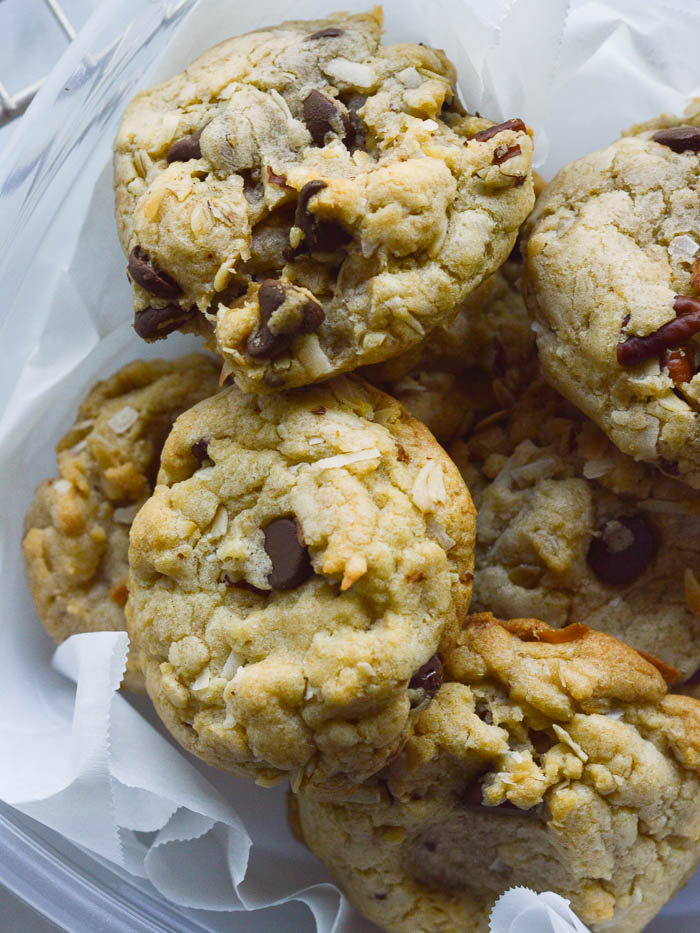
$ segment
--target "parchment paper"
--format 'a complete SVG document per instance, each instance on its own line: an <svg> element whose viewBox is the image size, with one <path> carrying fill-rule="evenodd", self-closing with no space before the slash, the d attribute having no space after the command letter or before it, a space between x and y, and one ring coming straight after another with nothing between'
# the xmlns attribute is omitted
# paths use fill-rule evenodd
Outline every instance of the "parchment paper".
<svg viewBox="0 0 700 933"><path fill-rule="evenodd" d="M20 561L21 522L36 483L55 472L53 445L73 419L78 400L93 383L134 357L176 356L196 344L179 334L151 348L140 342L131 328L130 295L112 217L111 170L107 164L93 189L78 181L70 196L86 218L69 262L57 263L49 236L31 270L51 283L51 298L45 307L27 306L26 345L15 350L28 358L0 423L0 482L4 497L0 527L0 649L4 661L0 695L0 798L131 873L149 880L164 896L183 906L223 911L248 910L297 898L310 906L319 933L361 933L375 930L348 905L316 860L287 832L283 788L265 790L210 769L181 752L161 730L146 702L136 702L118 693L128 643L125 633L76 635L55 651L33 611ZM687 96L700 91L697 45L700 21L694 0L671 4L593 0L568 9L565 0L517 0L504 4L476 0L386 1L387 40L421 40L445 48L459 69L462 96L468 106L498 120L521 115L536 130L537 164L547 178L566 161L613 141L621 129L664 110L679 112ZM329 11L329 0L259 0L255 3L202 0L186 21L157 68L156 79L167 77L220 38L289 18L319 17ZM503 896L493 912L493 933L581 933L586 930L559 896L517 889ZM656 932L694 930L700 905L700 879L665 909L650 929ZM245 929L266 929L252 917ZM346 2L345 8L362 9L363 4Z"/></svg>

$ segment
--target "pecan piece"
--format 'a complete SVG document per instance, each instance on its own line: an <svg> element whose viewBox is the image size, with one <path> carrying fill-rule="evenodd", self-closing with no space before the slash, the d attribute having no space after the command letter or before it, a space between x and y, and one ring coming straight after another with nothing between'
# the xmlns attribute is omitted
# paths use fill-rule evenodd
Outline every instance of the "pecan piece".
<svg viewBox="0 0 700 933"><path fill-rule="evenodd" d="M678 316L673 320L661 326L657 331L645 336L631 336L617 345L617 360L620 365L631 366L660 354L662 351L683 345L696 333L700 331L700 299L684 296L675 296L673 306Z"/></svg>
<svg viewBox="0 0 700 933"><path fill-rule="evenodd" d="M521 147L517 145L510 147L499 145L495 149L492 161L492 164L499 165L521 154Z"/></svg>
<svg viewBox="0 0 700 933"><path fill-rule="evenodd" d="M695 364L694 353L691 347L686 346L681 348L663 350L660 356L660 365L662 369L666 371L674 383L682 383L689 382L693 377L695 373Z"/></svg>
<svg viewBox="0 0 700 933"><path fill-rule="evenodd" d="M494 136L506 130L522 131L526 132L526 126L520 118L515 118L487 128L476 133L471 139L478 141L486 141L490 139Z"/></svg>

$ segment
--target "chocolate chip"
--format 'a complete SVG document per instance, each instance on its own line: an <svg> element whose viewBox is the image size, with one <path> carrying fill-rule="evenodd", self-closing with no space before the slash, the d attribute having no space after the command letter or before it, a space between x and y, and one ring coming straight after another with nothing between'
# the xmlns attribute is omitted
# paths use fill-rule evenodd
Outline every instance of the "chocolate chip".
<svg viewBox="0 0 700 933"><path fill-rule="evenodd" d="M646 569L654 557L657 549L656 533L654 527L645 515L639 513L631 516L623 516L605 522L599 529L598 535L592 539L587 555L588 564L599 579L606 584L617 585L629 584L637 579Z"/></svg>
<svg viewBox="0 0 700 933"><path fill-rule="evenodd" d="M225 585L229 588L239 589L252 592L260 596L269 596L269 591L258 588L244 579L237 580L233 580L228 574L224 574L223 578Z"/></svg>
<svg viewBox="0 0 700 933"><path fill-rule="evenodd" d="M693 686L700 684L700 668L699 668L684 681L682 685L686 687Z"/></svg>
<svg viewBox="0 0 700 933"><path fill-rule="evenodd" d="M145 251L139 246L135 246L129 256L127 270L131 279L151 294L157 297L166 299L171 298L177 298L182 294L182 290L178 283L169 275L158 268Z"/></svg>
<svg viewBox="0 0 700 933"><path fill-rule="evenodd" d="M341 36L345 31L336 27L326 27L306 37L310 40L316 40L324 38L328 38Z"/></svg>
<svg viewBox="0 0 700 933"><path fill-rule="evenodd" d="M303 109L304 121L312 137L314 147L324 147L327 133L337 133L341 138L346 135L347 127L342 114L334 102L319 91L314 88L303 101ZM338 132L342 127L342 133Z"/></svg>
<svg viewBox="0 0 700 933"><path fill-rule="evenodd" d="M297 588L312 575L313 571L307 548L300 542L299 525L294 517L286 517L273 520L264 530L265 550L272 563L272 570L268 577L269 585L276 590L287 590Z"/></svg>
<svg viewBox="0 0 700 933"><path fill-rule="evenodd" d="M631 336L617 345L617 360L620 365L631 366L658 355L664 350L681 346L687 342L692 335L700 331L700 299L676 295L673 306L678 316L673 320L663 325L657 331L645 336Z"/></svg>
<svg viewBox="0 0 700 933"><path fill-rule="evenodd" d="M275 358L287 350L297 336L315 331L323 321L325 316L322 306L312 299L308 299L301 305L296 326L292 331L272 333L268 326L271 315L284 303L288 293L294 286L286 285L274 279L266 279L259 288L258 299L260 310L260 325L247 342L246 351L251 358Z"/></svg>
<svg viewBox="0 0 700 933"><path fill-rule="evenodd" d="M695 373L695 357L692 347L679 347L681 348L663 350L660 356L660 364L662 371L666 371L674 383L679 384L689 382L693 377Z"/></svg>
<svg viewBox="0 0 700 933"><path fill-rule="evenodd" d="M521 147L517 145L510 147L499 145L495 149L492 161L492 164L496 165L500 165L509 160L521 154Z"/></svg>
<svg viewBox="0 0 700 933"><path fill-rule="evenodd" d="M523 121L519 118L515 118L500 124L489 127L476 133L470 140L482 141L486 141L490 139L494 136L506 130L526 131L526 127Z"/></svg>
<svg viewBox="0 0 700 933"><path fill-rule="evenodd" d="M168 151L166 157L167 163L180 162L185 162L193 159L197 159L201 158L201 154L200 139L204 126L191 134L183 137L175 141Z"/></svg>
<svg viewBox="0 0 700 933"><path fill-rule="evenodd" d="M421 707L426 700L431 700L437 693L443 683L444 675L443 667L440 656L436 654L432 657L415 672L409 683L409 690L422 691L423 696L411 703L412 708Z"/></svg>
<svg viewBox="0 0 700 933"><path fill-rule="evenodd" d="M174 304L170 304L160 308L150 307L135 313L134 328L137 334L144 340L156 340L164 338L190 321L196 308L186 309Z"/></svg>
<svg viewBox="0 0 700 933"><path fill-rule="evenodd" d="M209 440L202 438L191 445L191 452L201 465L208 457L208 452Z"/></svg>
<svg viewBox="0 0 700 933"><path fill-rule="evenodd" d="M700 152L700 127L686 126L681 126L661 130L655 133L652 137L654 141L663 145L678 153L686 151Z"/></svg>
<svg viewBox="0 0 700 933"><path fill-rule="evenodd" d="M308 209L308 204L311 198L327 187L327 183L319 179L315 179L308 182L303 186L299 194L294 220L295 225L304 232L304 239L295 250L285 251L285 258L292 259L301 252L335 252L351 239L351 235L339 224L333 221L318 221Z"/></svg>

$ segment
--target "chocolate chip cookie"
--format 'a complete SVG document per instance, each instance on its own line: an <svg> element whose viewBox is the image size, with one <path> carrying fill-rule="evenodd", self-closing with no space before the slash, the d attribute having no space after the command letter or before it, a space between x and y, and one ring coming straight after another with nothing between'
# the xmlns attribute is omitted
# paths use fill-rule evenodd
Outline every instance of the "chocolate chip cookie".
<svg viewBox="0 0 700 933"><path fill-rule="evenodd" d="M534 331L519 288L521 265L519 256L515 255L468 297L455 318L447 325L435 328L421 345L393 360L367 367L361 372L367 379L402 402L412 415L425 423L441 443L445 444L467 431L480 419L496 411L512 405L533 374L536 360Z"/></svg>
<svg viewBox="0 0 700 933"><path fill-rule="evenodd" d="M700 495L686 485L620 452L596 425L541 380L511 407L450 448L465 477L478 508L474 607L510 616L537 615L555 627L575 622L590 624L660 658L678 670L677 686L692 680L700 667Z"/></svg>
<svg viewBox="0 0 700 933"><path fill-rule="evenodd" d="M400 354L423 339L428 331L452 317L464 297L504 261L533 202L530 132L519 118L500 124L465 114L456 97L454 69L443 53L420 44L381 45L381 10L359 15L338 14L315 22L293 22L228 40L203 54L183 73L137 96L128 108L115 144L116 217L134 291L136 332L149 341L181 328L205 332L241 388L262 393L307 384Z"/></svg>
<svg viewBox="0 0 700 933"><path fill-rule="evenodd" d="M291 809L306 843L323 861L359 909L388 933L430 933L461 930L488 933L490 909L501 892L518 885L562 894L594 933L638 933L692 874L700 856L700 704L693 698L669 695L658 668L621 642L577 624L558 631L530 618L503 623L487 613L471 617L454 649L443 656L444 681L431 703L413 723L409 739L398 757L379 775L346 800L302 792Z"/></svg>
<svg viewBox="0 0 700 933"><path fill-rule="evenodd" d="M636 459L646 461L700 489L700 375L696 374L697 334L700 328L700 98L690 103L684 117L664 117L636 127L606 149L583 158L564 168L544 191L523 231L527 244L525 261L526 299L537 320L540 359L548 379L575 404L598 423L620 449Z"/></svg>
<svg viewBox="0 0 700 933"><path fill-rule="evenodd" d="M26 517L23 547L28 578L36 610L50 636L58 643L79 632L126 630L124 607L128 594L128 538L131 522L155 484L161 448L177 415L216 390L218 369L213 359L200 355L189 355L174 361L133 362L91 389L79 409L76 423L57 445L58 477L41 483ZM130 689L143 689L141 674L131 652L123 684Z"/></svg>
<svg viewBox="0 0 700 933"><path fill-rule="evenodd" d="M469 603L472 576L475 511L459 472L423 425L411 418L397 402L356 377L340 377L324 385L271 396L245 394L233 386L181 415L163 450L158 486L135 520L131 532L128 618L150 695L165 724L185 747L213 765L269 783L286 776L319 783L338 776L358 780L378 770L401 744L415 709L425 701L424 667L440 649L454 641Z"/></svg>

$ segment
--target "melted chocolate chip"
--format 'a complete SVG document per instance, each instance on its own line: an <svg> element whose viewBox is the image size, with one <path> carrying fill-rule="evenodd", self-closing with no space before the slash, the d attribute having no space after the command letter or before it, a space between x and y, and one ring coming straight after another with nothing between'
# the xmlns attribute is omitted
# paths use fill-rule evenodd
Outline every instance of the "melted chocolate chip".
<svg viewBox="0 0 700 933"><path fill-rule="evenodd" d="M178 283L169 275L158 268L145 251L139 246L135 246L129 256L127 270L131 279L151 294L157 297L166 299L171 298L177 298L182 294L182 290Z"/></svg>
<svg viewBox="0 0 700 933"><path fill-rule="evenodd" d="M175 141L167 153L166 157L167 163L180 162L185 162L193 159L197 159L201 158L201 154L200 139L204 126L192 134L183 137Z"/></svg>
<svg viewBox="0 0 700 933"><path fill-rule="evenodd" d="M657 331L645 336L631 336L617 345L617 360L620 365L631 366L658 355L665 350L683 345L696 333L700 330L700 299L687 296L675 296L673 306L678 316L673 320L663 325Z"/></svg>
<svg viewBox="0 0 700 933"><path fill-rule="evenodd" d="M246 292L246 285L242 282L234 281L221 291L217 292L207 308L207 313L213 315L217 315L220 303L226 306L231 305L234 301Z"/></svg>
<svg viewBox="0 0 700 933"><path fill-rule="evenodd" d="M526 127L523 121L519 118L515 118L500 124L489 127L476 133L471 139L478 141L486 141L490 139L494 136L506 130L526 131Z"/></svg>
<svg viewBox="0 0 700 933"><path fill-rule="evenodd" d="M315 179L308 182L303 186L299 194L294 220L295 225L304 232L304 238L295 250L285 250L285 258L290 260L302 252L335 252L351 239L351 235L347 233L341 225L333 221L318 221L308 209L308 204L311 198L327 187L327 183L319 179Z"/></svg>
<svg viewBox="0 0 700 933"><path fill-rule="evenodd" d="M439 655L433 656L414 673L409 683L409 690L421 691L426 695L417 703L411 703L414 707L422 704L426 699L432 699L436 694L442 685L444 677L443 665Z"/></svg>
<svg viewBox="0 0 700 933"><path fill-rule="evenodd" d="M191 452L201 465L208 457L208 452L209 440L202 438L191 445Z"/></svg>
<svg viewBox="0 0 700 933"><path fill-rule="evenodd" d="M677 477L680 472L679 467L677 462L660 457L659 464L660 469L665 473L671 476Z"/></svg>
<svg viewBox="0 0 700 933"><path fill-rule="evenodd" d="M599 530L599 534L591 540L587 556L588 564L599 579L604 583L612 585L622 585L632 583L644 572L655 556L657 544L655 529L646 516L640 513L630 516L623 515L604 523Z"/></svg>
<svg viewBox="0 0 700 933"><path fill-rule="evenodd" d="M257 329L248 340L245 351L253 358L274 358L287 350L297 336L315 331L323 321L325 316L322 306L310 298L300 307L300 318L294 330L272 334L268 325L271 315L284 303L287 292L285 286L276 279L265 279L258 292L261 322Z"/></svg>
<svg viewBox="0 0 700 933"><path fill-rule="evenodd" d="M326 27L308 36L308 40L316 40L325 38L329 38L341 36L345 31L337 27Z"/></svg>
<svg viewBox="0 0 700 933"><path fill-rule="evenodd" d="M185 309L175 304L169 304L162 308L150 307L135 313L134 328L137 334L144 340L156 340L164 338L190 321L196 308Z"/></svg>
<svg viewBox="0 0 700 933"><path fill-rule="evenodd" d="M268 577L269 585L276 590L287 590L297 588L312 575L313 571L307 548L300 542L299 527L295 518L287 517L273 520L264 530L265 550L272 563L272 569Z"/></svg>
<svg viewBox="0 0 700 933"><path fill-rule="evenodd" d="M691 686L695 686L700 684L700 667L687 679L683 682L683 686L687 687Z"/></svg>
<svg viewBox="0 0 700 933"><path fill-rule="evenodd" d="M681 126L661 130L655 133L652 137L654 141L663 145L678 153L686 151L700 152L700 127L696 126Z"/></svg>
<svg viewBox="0 0 700 933"><path fill-rule="evenodd" d="M347 118L343 119L344 115L339 110L333 101L314 88L303 101L303 109L304 121L312 137L314 147L324 147L327 133L338 133L338 128L342 125L344 132L340 135L344 137L347 131Z"/></svg>

